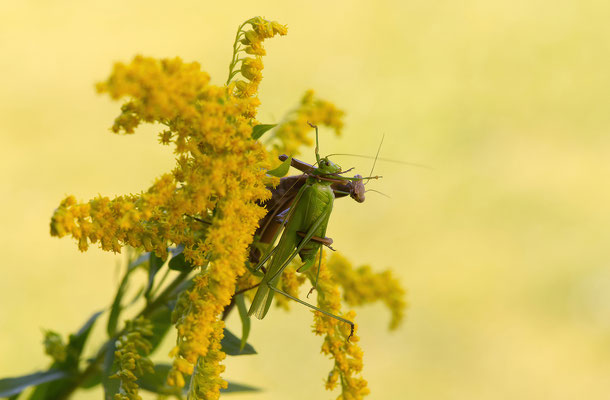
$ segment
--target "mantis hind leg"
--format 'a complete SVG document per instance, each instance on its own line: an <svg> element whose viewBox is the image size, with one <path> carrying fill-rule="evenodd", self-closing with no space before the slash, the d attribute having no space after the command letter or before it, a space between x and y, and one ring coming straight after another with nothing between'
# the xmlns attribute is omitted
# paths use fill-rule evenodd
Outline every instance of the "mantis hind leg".
<svg viewBox="0 0 610 400"><path fill-rule="evenodd" d="M355 326L353 322L346 319L338 316L306 302L295 297L277 288L270 284L267 285L272 290L289 298L316 311L323 313L323 314L335 319L341 321L350 325L350 333L347 339L348 341L353 336L354 332Z"/></svg>
<svg viewBox="0 0 610 400"><path fill-rule="evenodd" d="M307 298L309 298L309 295L315 290L317 290L317 285L321 268L322 257L323 255L323 250L321 246L320 251L319 257L318 270L316 276L316 278L314 284L310 290L307 295Z"/></svg>

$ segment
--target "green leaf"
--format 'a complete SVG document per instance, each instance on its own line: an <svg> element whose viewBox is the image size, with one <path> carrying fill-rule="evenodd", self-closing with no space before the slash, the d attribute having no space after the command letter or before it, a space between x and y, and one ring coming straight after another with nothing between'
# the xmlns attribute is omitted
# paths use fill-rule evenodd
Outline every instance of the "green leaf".
<svg viewBox="0 0 610 400"><path fill-rule="evenodd" d="M229 329L224 328L224 336L221 341L222 351L229 355L235 356L240 355L256 354L255 349L251 345L247 343L241 350L241 340L228 330Z"/></svg>
<svg viewBox="0 0 610 400"><path fill-rule="evenodd" d="M267 171L267 174L270 175L278 177L284 177L288 172L291 165L292 157L290 156L277 167L275 169Z"/></svg>
<svg viewBox="0 0 610 400"><path fill-rule="evenodd" d="M145 288L143 285L136 293L133 297L127 304L127 306L130 306L136 303L137 300L141 297L144 292Z"/></svg>
<svg viewBox="0 0 610 400"><path fill-rule="evenodd" d="M242 324L242 334L240 346L240 351L242 351L247 343L247 339L249 335L251 326L251 322L245 302L244 295L240 294L235 297L236 304L239 312L239 314Z"/></svg>
<svg viewBox="0 0 610 400"><path fill-rule="evenodd" d="M127 269L123 278L120 284L112 304L108 320L107 329L108 336L111 337L115 335L119 317L122 310L121 302L126 291L128 286L129 277L132 272L136 269L139 264L135 265L130 264Z"/></svg>
<svg viewBox="0 0 610 400"><path fill-rule="evenodd" d="M225 389L220 389L221 393L238 392L254 392L261 391L261 389L259 388L247 385L235 383L228 381L228 387Z"/></svg>
<svg viewBox="0 0 610 400"><path fill-rule="evenodd" d="M85 344L96 320L101 315L103 311L98 311L91 316L80 329L76 334L70 335L67 349L69 358L73 358L76 364L75 366L77 367L80 356L83 350Z"/></svg>
<svg viewBox="0 0 610 400"><path fill-rule="evenodd" d="M116 341L112 340L112 341L107 342L107 346L105 350L104 359L102 367L102 383L104 390L104 400L113 400L115 394L119 393L120 383L120 379L111 379L110 376L115 372L116 368L113 368L115 355L114 355L116 348Z"/></svg>
<svg viewBox="0 0 610 400"><path fill-rule="evenodd" d="M181 396L185 396L190 383L190 376L185 375L185 385L183 389L177 388L166 384L167 376L172 367L170 364L158 364L154 366L154 373L146 373L138 379L137 384L143 389L147 391L163 395L172 395L181 398ZM221 389L221 392L225 393L234 392L251 392L260 391L261 389L247 385L229 382L227 389Z"/></svg>
<svg viewBox="0 0 610 400"><path fill-rule="evenodd" d="M94 387L102 383L102 377L101 372L99 372L89 376L79 387L85 389L93 388Z"/></svg>
<svg viewBox="0 0 610 400"><path fill-rule="evenodd" d="M149 259L148 282L145 293L145 297L148 299L151 291L153 287L155 277L158 271L161 269L165 262L165 260L159 257L153 252L151 252Z"/></svg>
<svg viewBox="0 0 610 400"><path fill-rule="evenodd" d="M168 265L169 269L178 271L183 272L187 272L191 271L194 267L194 266L185 260L184 254L181 251L180 253L171 258Z"/></svg>
<svg viewBox="0 0 610 400"><path fill-rule="evenodd" d="M4 398L18 394L30 386L35 386L65 378L70 375L65 371L54 369L42 372L38 372L20 377L0 379L0 397Z"/></svg>
<svg viewBox="0 0 610 400"><path fill-rule="evenodd" d="M252 137L254 140L258 140L263 134L277 126L277 124L260 124L255 126L254 126L252 130Z"/></svg>
<svg viewBox="0 0 610 400"><path fill-rule="evenodd" d="M137 384L143 389L157 394L168 395L181 396L185 394L184 389L167 385L166 380L168 374L172 367L170 364L156 364L154 367L154 373L146 373L138 379ZM188 388L190 380L190 375L185 375L185 388Z"/></svg>
<svg viewBox="0 0 610 400"><path fill-rule="evenodd" d="M171 317L172 309L167 305L161 305L154 311L147 316L147 317L153 326L153 335L148 339L152 345L150 352L151 355L155 351L162 341L172 325L171 322Z"/></svg>
<svg viewBox="0 0 610 400"><path fill-rule="evenodd" d="M139 255L138 258L130 262L128 266L131 268L138 266L145 263L146 262L148 262L150 258L149 257L150 253L148 252L146 252Z"/></svg>

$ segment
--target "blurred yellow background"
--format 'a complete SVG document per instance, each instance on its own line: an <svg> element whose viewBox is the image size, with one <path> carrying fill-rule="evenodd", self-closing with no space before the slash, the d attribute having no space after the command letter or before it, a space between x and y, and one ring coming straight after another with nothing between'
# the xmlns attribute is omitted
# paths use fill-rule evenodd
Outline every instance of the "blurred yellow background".
<svg viewBox="0 0 610 400"><path fill-rule="evenodd" d="M370 193L364 204L338 200L327 231L340 251L356 264L370 263L377 271L392 267L410 293L407 322L397 332L387 333L388 312L376 304L356 311L371 399L607 399L610 392L610 209L610 111L610 3L599 1L387 1L229 2L179 1L2 1L0 16L1 239L3 254L0 288L0 376L14 376L45 368L49 360L42 354L41 327L67 334L77 329L92 313L111 303L122 257L93 249L81 255L74 240L50 238L48 224L53 210L67 193L85 201L99 193L110 196L147 189L155 177L173 167L172 150L158 145L154 129L146 128L131 136L114 136L108 130L121 105L94 94L94 83L107 77L115 61L128 61L136 54L199 61L217 85L225 81L236 27L255 14L289 25L289 35L267 41L259 120L275 123L311 88L347 112L345 135L338 140L322 130L321 152L374 153L384 133L383 157L428 164L432 170L379 162L375 171L385 178L369 185L392 198ZM264 321L254 321L251 340L260 355L228 358L225 378L265 388L262 393L231 396L237 399L304 399L335 398L337 394L323 391L323 380L332 363L319 354L320 339L310 334L311 312L295 304L290 313L273 309ZM372 161L343 157L337 162L367 174ZM78 392L77 399L101 399L100 391ZM102 323L91 345L101 344ZM303 159L312 160L312 149L305 149ZM228 322L239 333L237 319Z"/></svg>

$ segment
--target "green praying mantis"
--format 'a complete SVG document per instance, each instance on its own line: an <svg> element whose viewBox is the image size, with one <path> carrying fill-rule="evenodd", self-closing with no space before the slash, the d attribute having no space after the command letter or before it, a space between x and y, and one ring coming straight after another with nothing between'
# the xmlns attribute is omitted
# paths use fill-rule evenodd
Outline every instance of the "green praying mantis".
<svg viewBox="0 0 610 400"><path fill-rule="evenodd" d="M299 303L350 325L351 329L348 339L353 335L354 327L353 322L312 305L289 294L277 287L284 270L298 254L303 262L297 272L305 272L315 264L316 254L320 251L317 276L312 290L316 288L321 264L322 245L330 247L332 239L325 237L327 226L333 208L334 198L348 195L360 203L364 201L364 180L381 178L377 176L363 177L359 175L352 177L341 176L346 172L326 157L320 157L319 150L318 127L310 124L316 130L315 166L290 158L290 164L305 173L301 176L284 178L273 194L268 214L261 222L259 230L261 237L260 241L264 243L273 243L279 229L283 224L284 230L277 245L270 250L254 268L253 273L261 269L266 272L259 285L247 315L263 319L269 310L275 291ZM259 254L251 251L251 260L258 260ZM289 157L281 155L280 159L286 161ZM262 267L269 261L267 268ZM298 192L294 193L299 185Z"/></svg>

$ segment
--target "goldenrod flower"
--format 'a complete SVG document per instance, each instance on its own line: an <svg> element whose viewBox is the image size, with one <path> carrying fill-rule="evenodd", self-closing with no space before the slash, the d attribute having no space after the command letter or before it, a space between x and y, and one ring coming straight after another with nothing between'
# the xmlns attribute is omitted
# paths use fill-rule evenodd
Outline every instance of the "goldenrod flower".
<svg viewBox="0 0 610 400"><path fill-rule="evenodd" d="M262 71L263 67L262 58L266 53L262 44L265 39L274 37L276 35L287 35L287 29L285 25L282 25L275 21L268 21L260 17L255 17L243 23L238 29L233 48L233 54L231 63L229 69L229 77L227 81L227 85L232 82L235 75L239 72L248 81L240 80L236 80L234 87L236 96L246 98L254 96L258 90L258 86L262 79ZM249 57L239 58L243 53L255 55L255 58ZM245 25L250 25L252 29L248 30L244 30ZM235 69L240 62L242 63L239 70Z"/></svg>
<svg viewBox="0 0 610 400"><path fill-rule="evenodd" d="M241 73L244 77L252 81L260 82L262 79L262 74L261 72L264 67L262 61L261 56L256 58L245 58L242 60Z"/></svg>
<svg viewBox="0 0 610 400"><path fill-rule="evenodd" d="M367 265L354 269L347 259L337 253L333 253L328 263L328 268L332 274L334 279L343 289L343 298L350 306L359 306L380 300L383 301L391 312L392 316L389 326L390 330L397 329L404 316L404 311L407 305L404 299L405 292L389 270L378 273L372 272L371 267Z"/></svg>
<svg viewBox="0 0 610 400"><path fill-rule="evenodd" d="M299 105L295 110L291 112L285 120L279 124L278 128L273 132L273 138L277 140L273 143L273 151L277 154L286 154L293 155L298 154L298 150L302 145L311 146L313 142L310 135L311 129L310 124L327 126L333 129L336 135L340 135L342 131L344 111L340 110L332 103L315 97L313 90L309 90L303 96Z"/></svg>
<svg viewBox="0 0 610 400"><path fill-rule="evenodd" d="M92 243L100 243L101 249L119 252L124 244L154 252L165 258L168 245L182 243L189 249L190 260L196 265L203 265L208 258L204 254L205 242L198 241L196 232L201 229L200 223L184 216L204 214L220 205L219 199L231 194L235 201L243 201L250 221L254 220L260 212L254 202L265 199L269 194L263 183L266 155L261 145L250 139L251 128L250 121L241 114L252 107L253 100L233 97L226 88L208 85L209 76L200 70L197 63L185 64L178 59L158 61L138 56L128 65L118 63L109 79L98 86L98 90L109 93L114 99L130 95L130 101L124 106L113 127L114 132L128 132L141 121L162 123L169 128L162 132L163 142L175 144L178 156L176 169L170 174L162 175L147 192L136 195L120 196L114 199L100 196L84 204L77 204L72 195L62 202L52 218L51 233L59 237L70 234L79 241L79 248L84 251ZM125 115L129 115L136 124L123 125Z"/></svg>
<svg viewBox="0 0 610 400"><path fill-rule="evenodd" d="M77 204L72 196L64 200L52 218L51 231L53 235L62 236L70 234L79 241L79 248L85 251L90 243L99 243L103 249L119 252L124 244L155 253L164 259L169 245L184 244L186 257L193 265L211 264L204 274L195 278L189 305L177 323L179 335L174 367L176 371L190 373L197 358L206 356L213 324L233 295L237 276L245 272L246 251L258 222L265 210L256 204L271 195L265 187L266 155L262 146L251 138L252 124L249 116L258 103L256 99L235 97L228 88L209 85L209 76L200 70L197 63L185 64L178 59L160 61L137 56L130 65L117 64L110 78L97 89L109 93L113 98L130 97L113 127L114 132L128 132L141 121L163 123L167 128L162 134L165 141L176 145L177 165L172 173L161 176L147 192L138 195L120 196L112 200L101 196L83 204ZM185 215L207 215L210 210L215 212L204 238L200 238L201 223ZM124 125L124 116L129 116L129 125ZM176 377L174 383L181 384Z"/></svg>
<svg viewBox="0 0 610 400"><path fill-rule="evenodd" d="M224 325L223 321L215 321L210 340L210 345L206 356L199 358L192 376L189 391L189 399L197 399L214 400L218 399L220 395L220 389L227 388L228 383L219 376L226 368L219 363L227 356L222 352L220 343L223 337L223 329Z"/></svg>
<svg viewBox="0 0 610 400"><path fill-rule="evenodd" d="M350 333L350 326L346 323L314 311L314 323L313 330L317 335L324 336L324 341L322 347L322 353L331 356L335 361L334 365L327 378L326 385L327 390L333 390L340 379L342 394L336 399L347 400L358 400L369 394L366 380L360 376L363 367L362 360L363 352L357 344L360 338L356 335L357 324L354 329L354 335L348 340ZM319 308L347 319L353 321L356 314L352 311L344 314L340 313L341 305L341 297L338 287L327 268L323 255L317 285L317 304ZM306 273L312 283L316 281L317 268L312 268Z"/></svg>
<svg viewBox="0 0 610 400"><path fill-rule="evenodd" d="M146 338L153 335L151 323L142 317L137 318L139 319L126 321L126 333L119 337L116 343L115 359L119 365L119 370L110 378L117 378L121 380L120 392L114 396L114 400L142 400L138 394L139 386L135 381L146 372L150 373L154 372L153 363L145 356L150 352L152 345Z"/></svg>
<svg viewBox="0 0 610 400"><path fill-rule="evenodd" d="M293 262L285 269L279 282L279 288L290 295L295 297L299 297L299 289L306 280L305 274L300 274L296 272L297 268L301 266L301 264L297 262ZM276 296L276 306L288 310L290 305L294 301L284 296Z"/></svg>

